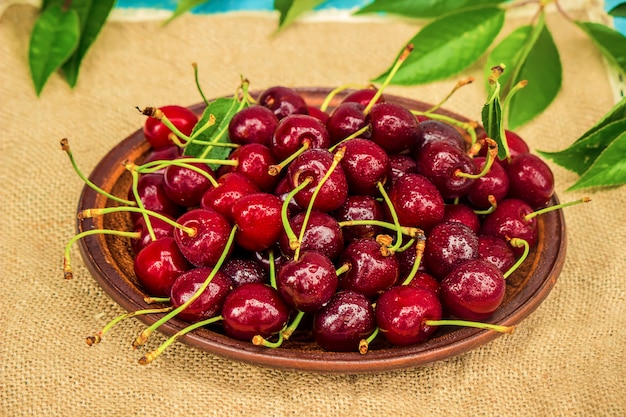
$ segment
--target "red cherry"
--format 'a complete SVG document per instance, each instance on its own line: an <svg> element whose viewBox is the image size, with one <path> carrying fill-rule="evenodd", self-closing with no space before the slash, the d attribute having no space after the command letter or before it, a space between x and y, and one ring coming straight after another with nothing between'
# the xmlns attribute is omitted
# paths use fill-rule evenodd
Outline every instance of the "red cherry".
<svg viewBox="0 0 626 417"><path fill-rule="evenodd" d="M173 238L169 237L165 237L156 240L144 247L136 256L134 260L134 270L140 285L142 286L149 295L163 297L169 296L171 287L178 276L193 267L183 255Z"/></svg>
<svg viewBox="0 0 626 417"><path fill-rule="evenodd" d="M177 128L184 134L188 136L192 133L193 129L198 121L197 115L187 108L175 105L167 105L159 108L172 123ZM160 120L150 117L144 123L143 131L146 139L154 149L160 148L173 145L173 141L169 138L169 134L173 134L170 129L163 124Z"/></svg>

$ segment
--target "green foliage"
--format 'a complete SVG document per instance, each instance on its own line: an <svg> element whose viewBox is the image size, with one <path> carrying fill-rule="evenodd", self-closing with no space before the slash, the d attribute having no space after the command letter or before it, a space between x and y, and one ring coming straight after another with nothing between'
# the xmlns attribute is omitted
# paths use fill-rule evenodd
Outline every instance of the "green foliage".
<svg viewBox="0 0 626 417"><path fill-rule="evenodd" d="M291 24L304 13L313 9L325 1L326 0L274 0L274 9L279 11L280 15L277 30L279 31Z"/></svg>
<svg viewBox="0 0 626 417"><path fill-rule="evenodd" d="M610 10L609 10L608 14L614 17L626 17L626 3L620 3L614 7Z"/></svg>

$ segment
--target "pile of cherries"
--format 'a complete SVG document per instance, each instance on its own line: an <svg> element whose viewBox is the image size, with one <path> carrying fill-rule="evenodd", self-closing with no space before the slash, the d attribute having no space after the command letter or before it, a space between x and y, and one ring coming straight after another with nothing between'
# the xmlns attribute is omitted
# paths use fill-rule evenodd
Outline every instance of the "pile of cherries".
<svg viewBox="0 0 626 417"><path fill-rule="evenodd" d="M153 330L174 316L191 324L173 339L201 326L210 326L233 338L277 348L296 331L308 333L324 351L365 351L377 336L396 346L423 343L442 325L467 325L508 332L513 329L485 323L505 298L506 280L537 241L537 211L547 206L554 192L554 179L549 167L514 133L506 130L507 159L498 159L495 143L481 134L466 135L454 120L433 112L425 116L391 100L374 87L352 90L332 110L310 106L296 89L276 85L261 92L231 118L227 133L232 150L227 159L219 161L185 155L185 145L198 121L197 115L185 107L169 106L148 110L143 132L152 149L143 160L127 163L135 179L127 198L131 203L107 210L128 210L136 227L126 235L132 239L136 279L145 292L166 305L163 318L140 335L133 345L142 345ZM147 364L160 353L161 347L139 360ZM81 213L85 217L108 213L104 210ZM87 339L90 344L99 341L103 332Z"/></svg>

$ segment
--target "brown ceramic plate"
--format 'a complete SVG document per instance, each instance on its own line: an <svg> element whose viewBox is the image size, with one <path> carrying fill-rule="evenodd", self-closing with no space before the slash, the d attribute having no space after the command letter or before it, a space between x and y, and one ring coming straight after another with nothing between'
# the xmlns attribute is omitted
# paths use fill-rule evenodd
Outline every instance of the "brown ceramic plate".
<svg viewBox="0 0 626 417"><path fill-rule="evenodd" d="M485 344L498 337L500 333L478 329L441 327L430 340L420 345L405 347L388 346L380 336L371 346L368 354L327 352L318 348L306 332L298 333L275 350L226 337L217 326L212 329L200 329L183 337L180 341L196 348L233 360L273 368L332 373L363 373L415 367L461 354ZM516 325L535 310L551 291L563 266L566 249L566 238L564 218L560 210L541 215L538 222L540 240L521 267L507 279L507 290L505 300L489 322L505 325ZM81 253L90 272L102 288L127 311L148 308L143 298L147 296L137 284L133 270L132 251L128 242L121 238L111 236L97 235L83 238L79 244ZM140 129L122 141L101 160L89 178L108 192L125 197L130 187L130 176L122 165L125 160L140 160L149 148ZM77 221L78 231L100 228L130 229L129 216L120 214ZM106 198L85 186L78 205L78 210L106 206L108 202ZM300 92L310 105L319 106L331 89L327 88L299 88ZM430 105L404 98L386 95L386 99L419 110L426 110ZM164 335L172 335L186 326L185 322L173 319L159 328ZM145 315L138 318L149 326L160 317L156 315ZM191 108L200 115L204 106L200 104ZM331 105L338 102L344 95L339 94ZM462 120L458 115L446 113ZM552 203L558 202L555 196ZM506 337L516 338L515 334Z"/></svg>

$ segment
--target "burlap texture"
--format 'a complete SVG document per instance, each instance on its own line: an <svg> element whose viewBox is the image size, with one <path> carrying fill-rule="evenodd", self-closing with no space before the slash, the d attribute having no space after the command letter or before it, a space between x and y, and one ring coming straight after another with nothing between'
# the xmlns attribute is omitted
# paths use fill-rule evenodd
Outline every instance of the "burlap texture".
<svg viewBox="0 0 626 417"><path fill-rule="evenodd" d="M510 334L460 356L418 368L366 375L325 375L267 369L226 360L177 343L150 366L140 366L130 343L146 326L133 319L120 324L97 346L88 348L83 340L123 310L102 291L83 265L77 250L73 250L74 280L64 281L61 269L63 248L73 233L76 204L82 185L59 146L59 139L68 136L79 165L88 173L109 149L144 123L133 107L174 103L188 105L201 101L193 82L192 62L199 62L201 82L208 97L234 92L242 73L259 89L278 84L293 86L331 86L366 81L386 68L402 44L416 32L416 26L396 20L373 22L301 22L271 38L277 20L274 14L251 15L185 16L164 28L156 22L109 22L84 62L78 86L72 91L58 75L53 75L40 98L36 98L29 77L27 55L29 34L37 12L30 6L12 6L0 19L1 124L1 209L0 414L8 416L88 415L125 416L168 415L325 416L373 415L386 416L610 416L626 416L626 340L625 261L623 244L626 240L626 191L620 188L588 193L564 193L577 177L553 164L559 197L567 201L591 194L592 204L567 209L568 256L557 285L542 305ZM584 34L558 15L548 19L564 65L563 89L555 103L540 117L519 131L534 149L557 150L567 146L612 107L613 99L602 58ZM445 107L477 119L486 94L479 82L458 92ZM389 88L391 92L430 102L439 101L456 81L450 80L416 88ZM459 76L480 76L482 61ZM149 343L154 347L165 338L157 333ZM522 21L508 21L505 34Z"/></svg>

